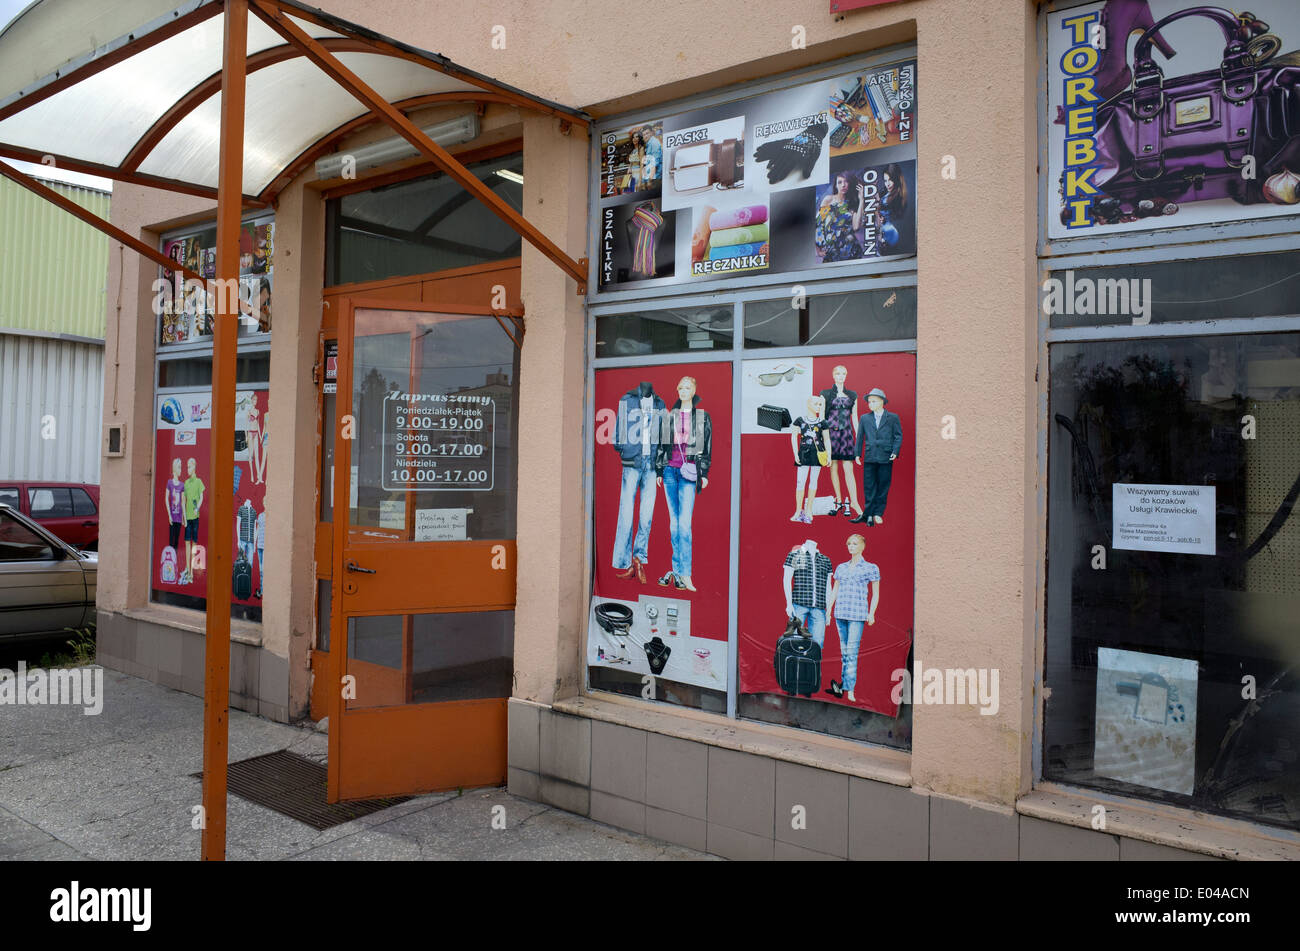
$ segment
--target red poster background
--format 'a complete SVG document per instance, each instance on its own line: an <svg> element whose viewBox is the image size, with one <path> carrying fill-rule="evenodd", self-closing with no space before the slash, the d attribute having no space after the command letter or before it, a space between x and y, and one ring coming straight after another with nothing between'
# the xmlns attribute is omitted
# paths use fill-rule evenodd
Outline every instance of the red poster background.
<svg viewBox="0 0 1300 951"><path fill-rule="evenodd" d="M789 431L742 435L740 571L738 618L741 693L781 693L772 663L777 641L784 630L783 560L792 548L812 538L836 567L850 558L844 544L851 534L861 534L867 543L862 557L880 568L880 598L874 625L865 627L858 655L856 705L825 692L832 679L840 681L842 666L838 634L833 617L827 621L822 659L821 690L813 698L897 716L898 705L891 700L893 670L905 667L912 636L914 570L915 444L915 356L907 353L813 358L812 394L833 386L832 369L841 363L848 369L846 388L857 392L859 419L869 413L864 395L876 386L888 395L886 410L899 415L903 433L902 447L894 465L883 525L852 524L844 515L815 517L811 526L788 521L794 510L795 469ZM819 473L818 496L834 495L828 467ZM858 501L862 502L861 466L854 466Z"/></svg>
<svg viewBox="0 0 1300 951"><path fill-rule="evenodd" d="M731 468L732 386L731 367L726 362L596 370L593 399L596 415L593 485L595 573L594 596L635 602L639 594L670 595L691 602L691 636L727 641L728 628L729 527ZM611 563L619 510L622 463L610 436L615 430L619 400L642 381L650 382L669 410L677 400L677 383L686 375L696 378L699 408L711 414L712 451L708 485L698 494L692 520L692 581L697 589L695 593L657 586L656 580L673 567L667 503L661 486L656 486L656 499L648 546L647 585L617 577Z"/></svg>
<svg viewBox="0 0 1300 951"><path fill-rule="evenodd" d="M211 499L210 454L211 439L210 416L211 392L207 389L181 394L168 394L180 404L185 421L174 427L161 417L159 408L169 396L159 396L155 401L156 444L154 473L153 544L151 563L152 587L157 590L205 600L207 588L206 549L210 523ZM161 575L162 555L169 542L169 522L166 486L172 475L172 461L175 457L181 460L181 482L188 478L188 458L196 459L196 474L204 482L204 499L200 509L198 544L204 550L203 567L194 567L192 583L179 584L186 560L183 527L176 553L177 582L163 582ZM253 483L249 451L236 452L235 469L240 470L238 487L234 495L234 509L238 510L247 498L259 514L264 512L265 483ZM252 566L252 597L245 600L236 599L229 578L226 586L230 593L231 604L259 607L263 600L255 596L261 585L262 564L255 557ZM240 399L252 395L261 423L267 420L268 394L265 390L239 392ZM207 418L194 424L192 407L196 404L209 407ZM177 444L177 433L194 432L194 442ZM232 518L234 537L231 555L233 565L238 549L237 529ZM269 437L263 448L269 448ZM269 472L269 462L264 468Z"/></svg>

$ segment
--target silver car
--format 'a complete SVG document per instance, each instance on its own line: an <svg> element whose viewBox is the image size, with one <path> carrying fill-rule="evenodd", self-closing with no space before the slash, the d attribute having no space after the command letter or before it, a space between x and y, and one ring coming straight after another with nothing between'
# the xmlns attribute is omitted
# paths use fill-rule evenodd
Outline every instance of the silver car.
<svg viewBox="0 0 1300 951"><path fill-rule="evenodd" d="M94 552L83 552L65 543L8 505L0 503L0 637L39 635L64 632L66 628L80 629L94 622L98 557Z"/></svg>

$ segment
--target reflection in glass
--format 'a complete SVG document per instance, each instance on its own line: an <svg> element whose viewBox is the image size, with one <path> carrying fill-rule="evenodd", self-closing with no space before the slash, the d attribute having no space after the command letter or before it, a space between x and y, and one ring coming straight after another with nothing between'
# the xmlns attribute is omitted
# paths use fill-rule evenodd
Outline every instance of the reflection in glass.
<svg viewBox="0 0 1300 951"><path fill-rule="evenodd" d="M1133 324L1135 316L1139 324L1293 315L1300 313L1300 250L1266 254L1240 255L1053 272L1043 288L1043 306L1053 328Z"/></svg>
<svg viewBox="0 0 1300 951"><path fill-rule="evenodd" d="M347 671L355 677L355 698L347 700L349 709L422 703L509 697L513 684L514 611L486 611L478 612L426 614L350 618L348 622L348 652Z"/></svg>
<svg viewBox="0 0 1300 951"><path fill-rule="evenodd" d="M798 301L789 296L774 300L744 303L745 348L766 348L914 339L916 335L916 287L897 288L810 297Z"/></svg>
<svg viewBox="0 0 1300 951"><path fill-rule="evenodd" d="M441 541L515 537L515 447L518 350L494 317L358 310L353 359L354 466L357 492L351 514L351 525L380 532L374 536L423 541Z"/></svg>
<svg viewBox="0 0 1300 951"><path fill-rule="evenodd" d="M213 359L210 355L184 359L158 361L159 387L211 387ZM236 383L269 383L269 350L263 350L238 354L236 360Z"/></svg>
<svg viewBox="0 0 1300 951"><path fill-rule="evenodd" d="M679 308L643 311L598 317L596 321L596 358L633 356L658 353L688 352L696 350L731 349L734 307L726 305L718 307Z"/></svg>
<svg viewBox="0 0 1300 951"><path fill-rule="evenodd" d="M521 237L458 184L440 172L430 176L379 187L327 201L327 284L332 285L379 280L399 276L408 276L520 257ZM478 178L516 211L522 208L522 157L519 153L467 166Z"/></svg>

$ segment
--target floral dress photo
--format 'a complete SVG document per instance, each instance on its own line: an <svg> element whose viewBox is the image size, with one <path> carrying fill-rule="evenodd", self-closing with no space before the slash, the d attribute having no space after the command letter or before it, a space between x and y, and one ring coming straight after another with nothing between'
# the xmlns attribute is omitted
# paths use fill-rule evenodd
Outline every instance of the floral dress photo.
<svg viewBox="0 0 1300 951"><path fill-rule="evenodd" d="M853 214L847 203L838 199L834 199L818 208L815 235L816 248L823 253L823 262L832 262L856 259L862 257L862 247L854 235L853 226Z"/></svg>

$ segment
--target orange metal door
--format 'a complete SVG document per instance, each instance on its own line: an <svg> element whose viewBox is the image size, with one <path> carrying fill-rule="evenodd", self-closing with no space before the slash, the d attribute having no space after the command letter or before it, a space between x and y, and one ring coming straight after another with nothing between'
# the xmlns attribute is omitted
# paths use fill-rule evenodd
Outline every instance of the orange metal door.
<svg viewBox="0 0 1300 951"><path fill-rule="evenodd" d="M332 485L333 511L331 644L324 672L329 699L329 800L337 801L502 783L506 776L506 704L512 681L515 563L516 327L510 317L481 308L345 298L339 312L338 386Z"/></svg>

